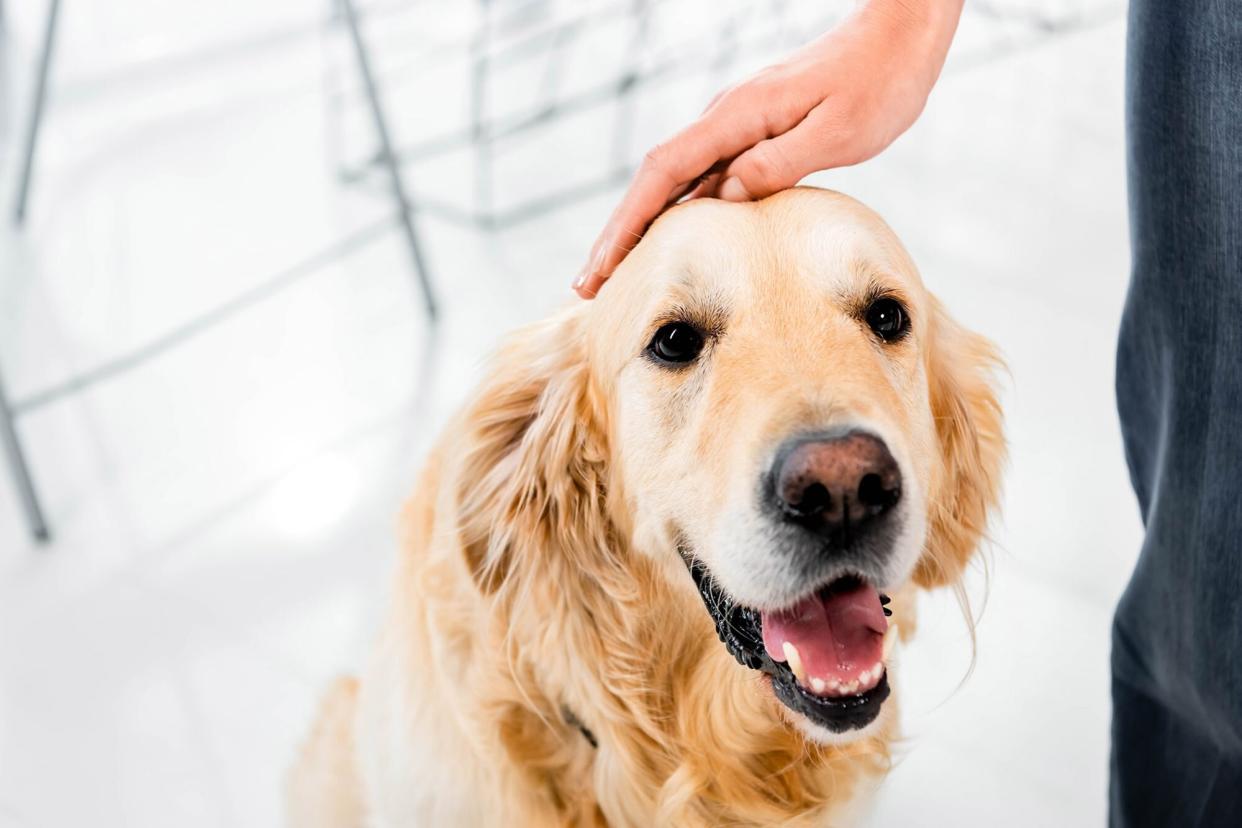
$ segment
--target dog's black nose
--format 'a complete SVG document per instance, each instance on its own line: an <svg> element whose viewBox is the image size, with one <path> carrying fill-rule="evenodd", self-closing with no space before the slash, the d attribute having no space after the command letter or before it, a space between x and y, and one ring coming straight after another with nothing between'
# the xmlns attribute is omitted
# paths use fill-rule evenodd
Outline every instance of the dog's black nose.
<svg viewBox="0 0 1242 828"><path fill-rule="evenodd" d="M790 443L779 452L773 474L777 502L786 520L823 534L855 531L892 509L901 497L901 474L896 462L883 442L870 434L854 432L830 439L804 438Z"/></svg>

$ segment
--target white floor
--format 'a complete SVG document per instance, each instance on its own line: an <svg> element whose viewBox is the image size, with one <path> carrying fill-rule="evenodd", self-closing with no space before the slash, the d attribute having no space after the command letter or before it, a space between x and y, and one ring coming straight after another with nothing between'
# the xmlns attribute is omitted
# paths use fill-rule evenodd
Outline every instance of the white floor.
<svg viewBox="0 0 1242 828"><path fill-rule="evenodd" d="M380 180L347 186L337 173L370 147L356 95L336 103L350 66L338 30L326 34L311 4L125 2L66 5L55 87L28 229L17 234L6 223L39 3L10 9L1 90L0 364L13 397L27 400L163 337L219 305L229 311L136 367L32 410L19 423L57 538L47 549L29 544L9 478L0 475L0 826L267 826L279 824L279 781L325 681L357 664L373 631L394 546L392 519L431 438L472 382L497 333L569 301L567 286L618 192L611 190L494 234L428 216L420 222L446 315L438 335L429 336ZM1013 373L1006 401L1012 456L1005 509L988 562L990 590L976 584L977 663L968 680L971 647L956 603L941 594L925 601L920 642L905 655L904 702L908 733L871 825L1099 826L1105 813L1109 617L1142 537L1123 462L1113 405L1111 361L1128 268L1121 99L1124 24L1118 3L1089 6L1088 23L1050 34L972 10L946 74L921 122L886 154L862 167L814 177L875 205L905 239L929 282L962 320L997 339ZM465 61L452 38L470 18L396 11L374 30L378 57L403 141L462 124ZM601 169L599 130L612 130L605 108L524 138L497 161L497 201L518 199ZM746 67L746 60L647 88L635 109L634 151L696 112L714 88ZM409 165L419 195L461 203L469 198L468 155ZM438 56L412 70L409 54Z"/></svg>

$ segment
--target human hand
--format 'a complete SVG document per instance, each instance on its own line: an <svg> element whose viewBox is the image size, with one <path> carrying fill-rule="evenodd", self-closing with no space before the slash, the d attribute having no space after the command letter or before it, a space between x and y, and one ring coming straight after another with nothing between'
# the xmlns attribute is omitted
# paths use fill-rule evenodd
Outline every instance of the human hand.
<svg viewBox="0 0 1242 828"><path fill-rule="evenodd" d="M647 153L621 202L594 245L587 265L572 285L582 298L592 298L655 218L669 206L682 199L708 196L736 202L758 199L793 185L811 172L859 163L881 152L911 125L921 112L944 63L965 0L866 0L843 22L784 61L719 94L696 121Z"/></svg>

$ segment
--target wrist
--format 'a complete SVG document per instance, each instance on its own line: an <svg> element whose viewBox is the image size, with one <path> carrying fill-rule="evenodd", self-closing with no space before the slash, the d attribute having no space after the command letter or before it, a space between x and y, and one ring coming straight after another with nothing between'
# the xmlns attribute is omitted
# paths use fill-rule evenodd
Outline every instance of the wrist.
<svg viewBox="0 0 1242 828"><path fill-rule="evenodd" d="M928 92L937 79L951 45L965 0L863 0L855 12L855 21L869 32L874 42L883 42L888 52L898 61L911 78Z"/></svg>
<svg viewBox="0 0 1242 828"><path fill-rule="evenodd" d="M895 28L928 35L937 40L951 40L964 6L964 0L859 0L857 11L858 15L881 20Z"/></svg>
<svg viewBox="0 0 1242 828"><path fill-rule="evenodd" d="M858 21L885 37L901 42L909 49L942 63L954 36L965 0L863 0L855 13Z"/></svg>

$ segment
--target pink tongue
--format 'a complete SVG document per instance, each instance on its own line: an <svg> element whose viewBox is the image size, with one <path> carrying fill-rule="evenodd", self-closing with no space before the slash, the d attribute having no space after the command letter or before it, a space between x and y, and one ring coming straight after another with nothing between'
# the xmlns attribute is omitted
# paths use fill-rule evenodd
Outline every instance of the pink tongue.
<svg viewBox="0 0 1242 828"><path fill-rule="evenodd" d="M831 591L808 597L795 606L779 612L763 612L761 617L763 638L767 653L776 661L786 661L783 643L788 641L796 648L808 680L819 678L827 682L834 679L842 683L850 682L881 661L883 636L888 624L876 589L863 582L844 591Z"/></svg>

